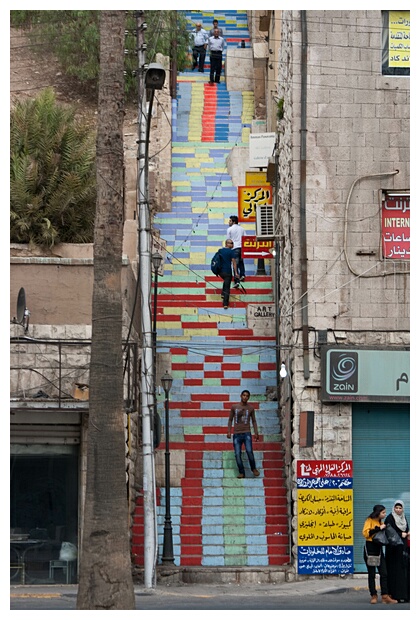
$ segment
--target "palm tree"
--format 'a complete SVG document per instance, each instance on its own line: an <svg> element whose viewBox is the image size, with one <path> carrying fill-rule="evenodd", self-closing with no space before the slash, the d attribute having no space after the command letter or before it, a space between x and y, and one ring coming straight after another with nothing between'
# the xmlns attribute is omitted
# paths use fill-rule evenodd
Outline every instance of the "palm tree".
<svg viewBox="0 0 420 620"><path fill-rule="evenodd" d="M36 98L16 102L11 108L10 157L10 198L11 204L10 241L17 243L28 243L50 247L60 242L84 243L92 241L96 196L95 161L95 134L86 124L77 120L73 109L57 104L53 89L46 89Z"/></svg>
<svg viewBox="0 0 420 620"><path fill-rule="evenodd" d="M77 608L82 610L135 609L134 591L131 568L128 506L126 472L126 452L123 403L122 326L122 297L121 286L123 219L123 131L124 109L124 33L125 11L102 11L100 18L100 68L98 110L97 160L97 179L98 195L95 225L94 248L94 280L92 310L92 342L90 372L89 426L87 436L87 473Z"/></svg>

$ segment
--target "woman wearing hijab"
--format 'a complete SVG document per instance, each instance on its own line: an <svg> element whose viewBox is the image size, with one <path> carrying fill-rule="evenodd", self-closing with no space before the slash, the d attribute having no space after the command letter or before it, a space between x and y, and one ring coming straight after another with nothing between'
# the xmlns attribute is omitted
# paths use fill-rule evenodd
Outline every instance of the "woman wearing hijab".
<svg viewBox="0 0 420 620"><path fill-rule="evenodd" d="M410 536L409 525L404 513L404 502L398 499L393 506L392 512L386 517L385 522L393 527L403 541L403 545L399 545L395 546L387 545L385 556L388 578L388 585L391 595L400 603L408 602L410 597L410 576L409 553L409 542Z"/></svg>
<svg viewBox="0 0 420 620"><path fill-rule="evenodd" d="M384 554L381 546L373 541L373 535L379 531L387 527L383 521L386 516L386 508L382 505L375 505L372 512L365 521L362 533L366 540L364 551L364 559L367 567L368 575L368 585L371 598L371 604L376 604L378 601L375 579L376 573L376 568L378 568L380 579L380 586L382 603L389 604L396 604L398 601L391 597L388 592L387 572ZM368 565L367 560L368 555L380 556L380 563L378 567Z"/></svg>

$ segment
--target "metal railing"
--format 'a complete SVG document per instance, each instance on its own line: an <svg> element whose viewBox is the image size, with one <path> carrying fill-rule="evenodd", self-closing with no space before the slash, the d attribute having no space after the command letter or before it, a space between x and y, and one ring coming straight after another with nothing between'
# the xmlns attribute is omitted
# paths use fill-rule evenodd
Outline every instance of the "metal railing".
<svg viewBox="0 0 420 620"><path fill-rule="evenodd" d="M88 394L91 341L79 339L69 340L36 339L28 337L16 337L10 339L10 399L14 401L31 401L35 400L46 401L54 401L60 409L64 403L80 400L88 400ZM123 372L124 400L126 408L133 412L138 409L138 345L134 342L122 343L123 355Z"/></svg>

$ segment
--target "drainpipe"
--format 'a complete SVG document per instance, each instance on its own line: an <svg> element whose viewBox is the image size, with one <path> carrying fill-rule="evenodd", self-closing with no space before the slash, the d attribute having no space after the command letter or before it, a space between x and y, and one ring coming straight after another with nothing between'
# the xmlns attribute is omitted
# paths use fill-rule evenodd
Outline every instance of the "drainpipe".
<svg viewBox="0 0 420 620"><path fill-rule="evenodd" d="M300 234L301 256L301 291L302 325L303 357L304 378L309 380L309 352L308 319L307 250L306 221L306 161L307 149L306 145L307 131L307 32L306 11L301 11L301 30L302 34L301 49L301 119L300 152Z"/></svg>

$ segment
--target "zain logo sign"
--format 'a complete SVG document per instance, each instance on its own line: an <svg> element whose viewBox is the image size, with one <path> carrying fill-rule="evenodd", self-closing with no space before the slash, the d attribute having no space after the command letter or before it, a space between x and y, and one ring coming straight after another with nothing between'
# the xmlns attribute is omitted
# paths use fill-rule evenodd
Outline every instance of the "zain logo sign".
<svg viewBox="0 0 420 620"><path fill-rule="evenodd" d="M357 393L358 389L358 353L353 351L351 352L338 352L330 351L330 393Z"/></svg>

